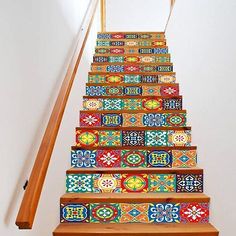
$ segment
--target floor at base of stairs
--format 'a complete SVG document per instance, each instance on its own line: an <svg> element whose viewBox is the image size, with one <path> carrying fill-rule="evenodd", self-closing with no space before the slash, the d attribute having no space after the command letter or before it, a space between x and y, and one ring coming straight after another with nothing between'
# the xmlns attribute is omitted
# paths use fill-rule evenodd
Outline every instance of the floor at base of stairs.
<svg viewBox="0 0 236 236"><path fill-rule="evenodd" d="M61 224L57 227L53 233L53 236L104 236L104 235L109 236L218 236L219 232L209 223L203 224L160 224L156 225L152 224L142 224L138 223L126 224L91 224L93 223L88 224L84 223L85 224L68 224L64 223L66 224Z"/></svg>

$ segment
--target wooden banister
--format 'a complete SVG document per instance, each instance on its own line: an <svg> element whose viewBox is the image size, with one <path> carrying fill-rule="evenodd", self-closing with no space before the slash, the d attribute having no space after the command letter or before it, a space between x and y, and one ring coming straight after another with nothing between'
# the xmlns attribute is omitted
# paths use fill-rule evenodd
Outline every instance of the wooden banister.
<svg viewBox="0 0 236 236"><path fill-rule="evenodd" d="M165 27L164 32L166 32L168 26L172 13L175 3L175 0L170 0L170 10L169 14Z"/></svg>
<svg viewBox="0 0 236 236"><path fill-rule="evenodd" d="M22 201L20 207L16 220L16 225L21 229L31 229L33 225L34 220L38 204L49 164L56 139L61 122L67 102L75 77L81 58L92 24L97 6L99 0L91 0L82 24L78 37L77 43L71 60L66 73L65 77L63 81L57 98L53 109L46 129L38 151L25 193Z"/></svg>
<svg viewBox="0 0 236 236"><path fill-rule="evenodd" d="M106 31L106 0L101 0L101 31L104 32Z"/></svg>

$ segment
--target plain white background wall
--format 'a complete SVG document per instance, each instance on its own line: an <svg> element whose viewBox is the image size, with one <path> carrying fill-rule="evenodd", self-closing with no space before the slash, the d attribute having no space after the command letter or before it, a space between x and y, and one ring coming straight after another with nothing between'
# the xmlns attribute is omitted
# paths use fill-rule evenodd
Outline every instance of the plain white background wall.
<svg viewBox="0 0 236 236"><path fill-rule="evenodd" d="M90 0L72 0L68 1L60 0L27 0L21 1L9 0L0 2L0 98L1 115L0 120L0 153L1 161L0 222L0 235L9 236L23 235L28 236L50 236L59 222L59 197L65 193L65 171L69 168L70 152L70 146L74 144L75 128L78 124L78 113L82 105L82 96L85 92L85 84L93 52L100 19L96 16L87 43L71 95L69 99L52 157L37 213L33 230L29 231L19 231L14 222L23 193L23 184L28 177L50 114L72 53L83 18Z"/></svg>

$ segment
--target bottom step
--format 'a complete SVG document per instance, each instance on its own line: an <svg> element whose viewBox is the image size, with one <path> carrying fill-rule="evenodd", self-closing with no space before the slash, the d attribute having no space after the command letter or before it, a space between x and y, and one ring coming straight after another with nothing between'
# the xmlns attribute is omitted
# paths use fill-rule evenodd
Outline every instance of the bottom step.
<svg viewBox="0 0 236 236"><path fill-rule="evenodd" d="M95 236L93 235L100 236L134 236L218 236L219 232L209 223L203 224L157 224L159 225L141 224L136 223L130 224L91 224L93 223L87 224L70 224L61 224L57 227L53 233L54 236Z"/></svg>

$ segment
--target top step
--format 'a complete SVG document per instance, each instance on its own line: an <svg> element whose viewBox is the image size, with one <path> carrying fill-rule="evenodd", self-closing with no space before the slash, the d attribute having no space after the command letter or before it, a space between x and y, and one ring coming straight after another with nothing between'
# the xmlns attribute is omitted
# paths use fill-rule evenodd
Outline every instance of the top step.
<svg viewBox="0 0 236 236"><path fill-rule="evenodd" d="M165 35L164 32L98 32L97 37L99 39L165 39Z"/></svg>

